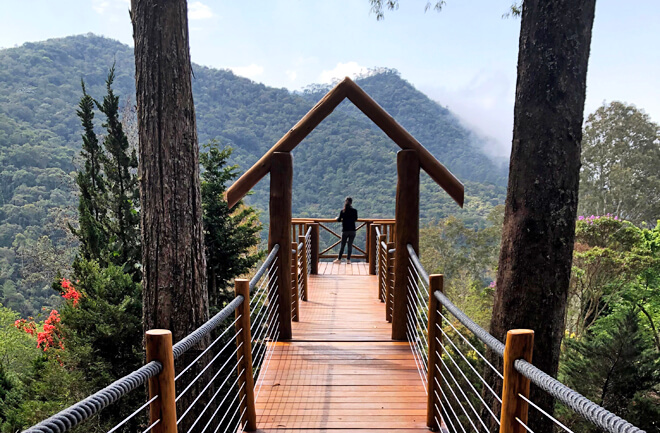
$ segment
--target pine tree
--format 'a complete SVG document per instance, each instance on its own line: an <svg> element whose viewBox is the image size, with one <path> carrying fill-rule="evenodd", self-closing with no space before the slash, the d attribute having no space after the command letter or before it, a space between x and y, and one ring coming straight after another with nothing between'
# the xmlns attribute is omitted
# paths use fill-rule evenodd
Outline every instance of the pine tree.
<svg viewBox="0 0 660 433"><path fill-rule="evenodd" d="M72 231L80 241L79 255L86 260L97 260L100 264L104 262L104 250L108 242L106 200L106 183L101 170L101 161L103 153L94 130L94 99L86 93L85 82L81 81L83 95L79 103L77 114L81 120L84 131L81 155L84 160L84 168L77 173L76 182L80 190L79 207L79 226L77 230L71 227Z"/></svg>
<svg viewBox="0 0 660 433"><path fill-rule="evenodd" d="M106 117L103 127L108 131L103 143L105 151L101 159L108 189L107 207L109 211L110 221L111 262L117 265L124 266L126 271L135 277L138 282L140 278L137 265L141 260L141 254L139 238L139 214L137 210L139 197L138 185L136 172L138 164L135 149L129 156L129 144L119 117L119 97L115 95L112 86L114 79L115 68L113 64L106 80L106 95L101 103L95 102L99 109Z"/></svg>
<svg viewBox="0 0 660 433"><path fill-rule="evenodd" d="M263 253L257 253L255 248L259 243L258 233L262 229L258 219L258 214L254 208L245 206L240 202L230 210L224 196L227 184L238 176L237 165L225 166L233 150L228 147L219 150L217 142L212 142L206 146L209 152L200 154L200 162L204 170L201 183L203 218L208 278L209 301L212 308L221 308L230 295L226 290L232 279L247 272L263 257Z"/></svg>
<svg viewBox="0 0 660 433"><path fill-rule="evenodd" d="M638 402L645 400L649 395L658 397L654 388L660 385L660 377L658 373L658 359L650 337L640 325L638 309L630 305L624 305L608 316L600 318L592 327L584 338L576 339L570 336L566 340L566 349L562 359L560 379L569 386L610 411L640 427L651 428L647 431L658 431L659 425L652 427L647 422L650 413L654 412L655 418L660 414L660 410L656 407L654 411L647 408L643 410L638 407ZM600 431L569 411L560 415L577 431L592 432Z"/></svg>

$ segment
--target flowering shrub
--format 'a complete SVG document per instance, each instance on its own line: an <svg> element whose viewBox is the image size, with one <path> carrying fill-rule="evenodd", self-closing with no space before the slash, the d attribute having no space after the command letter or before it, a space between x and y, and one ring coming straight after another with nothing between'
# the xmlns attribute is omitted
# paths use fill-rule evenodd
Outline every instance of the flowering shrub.
<svg viewBox="0 0 660 433"><path fill-rule="evenodd" d="M61 330L59 326L60 320L61 322L60 316L57 310L52 310L49 316L45 321L43 327L43 332L37 333L37 347L42 349L45 353L50 347L58 347L63 350L64 350L63 338Z"/></svg>
<svg viewBox="0 0 660 433"><path fill-rule="evenodd" d="M14 324L17 329L23 330L28 334L34 336L36 331L36 325L34 321L33 321L31 317L29 321L25 319L20 319L16 320Z"/></svg>
<svg viewBox="0 0 660 433"><path fill-rule="evenodd" d="M618 216L612 216L609 212L605 215L601 216L597 215L585 216L580 216L578 217L578 221L583 221L588 224L593 225L595 221L596 221L602 218L611 218L616 221L620 220L619 219Z"/></svg>
<svg viewBox="0 0 660 433"><path fill-rule="evenodd" d="M75 288L72 284L71 281L63 277L61 281L62 293L62 297L68 300L72 300L73 304L73 307L77 307L77 305L81 297L81 294Z"/></svg>
<svg viewBox="0 0 660 433"><path fill-rule="evenodd" d="M32 317L16 320L14 324L17 329L23 330L28 334L37 338L37 347L41 349L45 352L52 348L58 348L64 351L64 338L60 324L61 320L59 312L54 309L50 311L49 317L43 322L43 331L37 331L37 325ZM71 300L74 308L77 307L82 294L76 290L70 280L62 277L61 284L61 294L64 299ZM45 306L42 310L46 310Z"/></svg>

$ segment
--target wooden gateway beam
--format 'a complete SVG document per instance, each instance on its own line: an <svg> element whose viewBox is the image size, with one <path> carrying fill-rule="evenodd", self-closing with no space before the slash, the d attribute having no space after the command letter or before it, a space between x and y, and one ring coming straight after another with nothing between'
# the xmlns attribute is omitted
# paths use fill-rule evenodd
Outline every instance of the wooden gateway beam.
<svg viewBox="0 0 660 433"><path fill-rule="evenodd" d="M271 161L271 157L274 152L290 152L334 110L346 97L346 82L351 80L346 78L336 86L329 92L291 129L264 155L231 186L227 189L226 196L227 201L230 208L237 203L270 171Z"/></svg>
<svg viewBox="0 0 660 433"><path fill-rule="evenodd" d="M464 185L420 143L375 101L355 83L350 78L346 77L331 90L290 130L260 159L231 186L227 189L226 196L229 207L233 207L237 203L270 171L272 156L273 152L290 152L346 98L354 104L403 150L413 150L417 151L421 168L439 185L462 207L464 202Z"/></svg>
<svg viewBox="0 0 660 433"><path fill-rule="evenodd" d="M462 207L464 203L464 185L445 167L420 143L374 100L356 84L351 80L347 78L347 98L381 129L387 135L400 147L404 150L408 149L417 151L420 165L429 176L439 185Z"/></svg>

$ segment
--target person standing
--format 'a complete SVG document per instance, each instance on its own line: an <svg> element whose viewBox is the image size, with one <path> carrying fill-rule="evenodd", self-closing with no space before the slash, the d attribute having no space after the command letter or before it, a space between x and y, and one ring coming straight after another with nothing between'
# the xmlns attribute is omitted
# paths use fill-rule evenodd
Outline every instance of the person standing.
<svg viewBox="0 0 660 433"><path fill-rule="evenodd" d="M347 257L347 264L351 263L352 246L356 235L356 226L355 224L358 218L358 211L352 207L352 198L348 196L345 200L344 206L337 219L338 222L342 222L342 234L340 251L338 257L333 263L341 263L342 256L346 245L348 242Z"/></svg>

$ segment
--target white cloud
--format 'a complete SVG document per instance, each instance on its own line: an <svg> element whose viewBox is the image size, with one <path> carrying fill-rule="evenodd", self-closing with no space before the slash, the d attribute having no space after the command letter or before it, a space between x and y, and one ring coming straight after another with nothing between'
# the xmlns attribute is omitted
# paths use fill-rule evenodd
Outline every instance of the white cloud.
<svg viewBox="0 0 660 433"><path fill-rule="evenodd" d="M105 0L93 0L92 5L93 10L98 13L102 14L106 11L110 4L109 1Z"/></svg>
<svg viewBox="0 0 660 433"><path fill-rule="evenodd" d="M367 72L367 68L358 64L356 61L351 61L346 63L338 63L333 70L325 70L320 74L319 79L319 83L332 83L336 79L342 79L347 76L354 77L359 74Z"/></svg>
<svg viewBox="0 0 660 433"><path fill-rule="evenodd" d="M508 157L510 153L513 127L513 109L515 94L515 80L498 70L486 70L478 72L459 85L449 87L437 86L423 86L421 90L454 113L468 128L476 132L479 137L477 144L482 146L483 151L490 156L501 157Z"/></svg>
<svg viewBox="0 0 660 433"><path fill-rule="evenodd" d="M297 79L298 75L296 71L294 70L287 70L286 73L287 77L292 81L294 81Z"/></svg>
<svg viewBox="0 0 660 433"><path fill-rule="evenodd" d="M264 73L264 67L260 65L255 64L251 64L247 66L235 67L228 68L233 71L237 75L252 79L253 79L260 75Z"/></svg>
<svg viewBox="0 0 660 433"><path fill-rule="evenodd" d="M212 18L214 15L210 7L206 5L199 1L196 1L188 4L188 16L189 20L200 20Z"/></svg>

